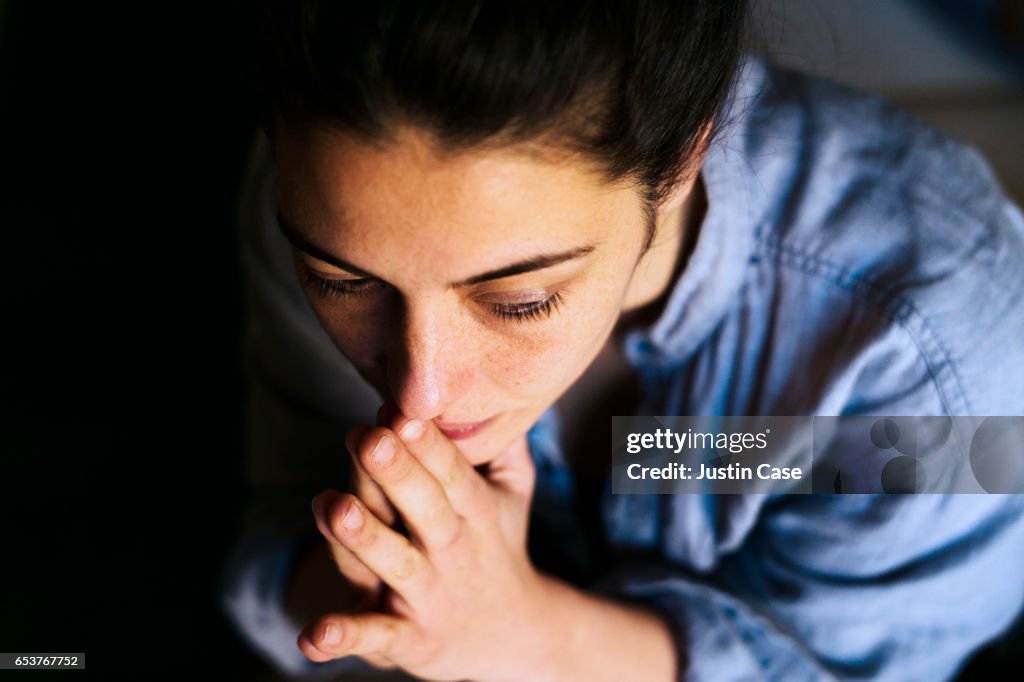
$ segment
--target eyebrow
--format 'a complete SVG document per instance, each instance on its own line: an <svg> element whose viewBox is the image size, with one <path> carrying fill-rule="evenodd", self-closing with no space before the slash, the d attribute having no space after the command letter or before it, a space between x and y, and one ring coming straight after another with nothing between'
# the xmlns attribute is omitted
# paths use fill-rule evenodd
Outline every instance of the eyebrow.
<svg viewBox="0 0 1024 682"><path fill-rule="evenodd" d="M449 288L460 288L547 268L571 260L580 258L592 252L596 247L596 243L588 243L563 252L538 255L449 284ZM362 277L383 281L382 279L330 253L313 243L283 219L280 213L276 213L279 228L288 241L296 248L322 261Z"/></svg>

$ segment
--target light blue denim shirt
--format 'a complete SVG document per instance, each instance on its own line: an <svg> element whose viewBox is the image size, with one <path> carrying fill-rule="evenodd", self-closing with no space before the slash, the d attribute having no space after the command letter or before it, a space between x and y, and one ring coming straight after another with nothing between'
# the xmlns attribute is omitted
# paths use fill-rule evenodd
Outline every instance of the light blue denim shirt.
<svg viewBox="0 0 1024 682"><path fill-rule="evenodd" d="M726 123L701 168L709 205L694 249L657 322L625 336L623 352L640 380L639 415L1024 415L1024 221L979 155L882 101L804 76L776 71L751 58L739 78ZM670 622L678 648L681 680L948 680L975 649L1007 628L1024 603L1024 495L612 495L607 483L592 519L573 511L578 484L563 455L558 414L552 407L528 433L538 475L531 527L531 555L585 590L648 604ZM290 622L279 605L297 539L315 533L308 500L323 488L345 486L344 425L371 418L377 402L319 328L294 278L285 243L274 227L273 171L263 141L256 151L240 214L250 308L245 351L250 375L250 475L255 499L224 575L223 607L244 637L284 673L330 676L346 670L374 671L355 656L322 665L308 662L294 644L301 624Z"/></svg>

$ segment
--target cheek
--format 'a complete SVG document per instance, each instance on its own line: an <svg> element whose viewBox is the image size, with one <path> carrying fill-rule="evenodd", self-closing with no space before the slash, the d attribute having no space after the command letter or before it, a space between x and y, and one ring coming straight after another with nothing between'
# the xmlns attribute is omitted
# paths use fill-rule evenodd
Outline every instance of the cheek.
<svg viewBox="0 0 1024 682"><path fill-rule="evenodd" d="M313 309L323 328L334 345L357 366L371 365L379 357L383 342L380 326L359 321L367 317L374 320L374 316L354 315L343 315L323 304L313 303Z"/></svg>
<svg viewBox="0 0 1024 682"><path fill-rule="evenodd" d="M557 313L558 319L541 332L495 344L488 349L486 374L493 383L503 386L512 393L553 397L566 389L592 360L605 338L610 316L614 318L614 310L598 310L593 306L567 306L563 313Z"/></svg>
<svg viewBox="0 0 1024 682"><path fill-rule="evenodd" d="M527 322L509 327L494 327L468 316L463 318L465 326L459 326L459 342L449 339L448 347L462 359L447 366L454 369L474 370L476 390L498 390L525 397L555 399L575 381L598 352L618 314L624 281L605 275L576 283L568 293L566 303L548 320L536 323ZM358 309L339 310L339 304L308 295L311 306L332 343L367 376L377 377L378 364L388 346L387 326L380 323L387 318L385 307L366 303Z"/></svg>
<svg viewBox="0 0 1024 682"><path fill-rule="evenodd" d="M514 344L499 344L488 350L486 374L492 383L497 384L516 394L531 394L546 393L549 386L558 383L558 375L551 369L564 367L566 357L572 357L572 342L557 339L543 343L536 339Z"/></svg>

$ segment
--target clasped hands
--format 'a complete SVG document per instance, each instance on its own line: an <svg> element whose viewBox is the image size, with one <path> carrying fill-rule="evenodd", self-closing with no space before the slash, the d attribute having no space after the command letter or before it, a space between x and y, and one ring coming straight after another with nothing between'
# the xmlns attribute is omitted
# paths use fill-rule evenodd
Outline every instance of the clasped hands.
<svg viewBox="0 0 1024 682"><path fill-rule="evenodd" d="M542 632L546 580L533 566L527 554L527 528L536 475L525 436L489 463L486 476L480 473L432 421L408 420L388 402L378 412L376 427L356 426L349 433L345 444L352 458L352 494L327 489L313 499L313 512L319 532L326 538L340 574L364 596L351 612L325 614L304 627L296 644L310 660L320 662L355 654L382 668L398 667L423 679L491 681L533 679L531 674L551 639ZM399 516L408 530L408 537L394 527Z"/></svg>

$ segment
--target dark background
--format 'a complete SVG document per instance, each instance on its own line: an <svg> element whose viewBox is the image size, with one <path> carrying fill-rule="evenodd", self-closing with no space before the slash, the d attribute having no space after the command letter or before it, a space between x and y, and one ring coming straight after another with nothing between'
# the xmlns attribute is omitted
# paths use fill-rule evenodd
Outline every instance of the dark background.
<svg viewBox="0 0 1024 682"><path fill-rule="evenodd" d="M0 482L3 526L0 530L0 652L85 652L92 673L114 669L222 672L230 679L254 679L258 662L237 639L215 605L216 580L244 498L241 472L241 390L238 339L241 310L233 209L245 152L255 128L241 41L246 25L234 9L241 3L204 3L191 8L170 4L98 9L91 3L52 4L29 1L0 3L0 161L4 186L0 199L3 242L3 416Z"/></svg>
<svg viewBox="0 0 1024 682"><path fill-rule="evenodd" d="M237 2L193 7L95 9L83 2L59 7L33 1L0 2L0 161L4 186L0 198L3 243L3 417L0 445L0 543L0 652L87 652L90 670L201 671L245 680L263 676L264 667L235 636L216 606L217 579L246 494L241 480L242 390L238 341L241 318L238 259L234 235L234 204L247 147L257 127L245 48L249 25ZM1020 639L1001 643L978 656L963 679L978 679L1006 669L1021 670Z"/></svg>

